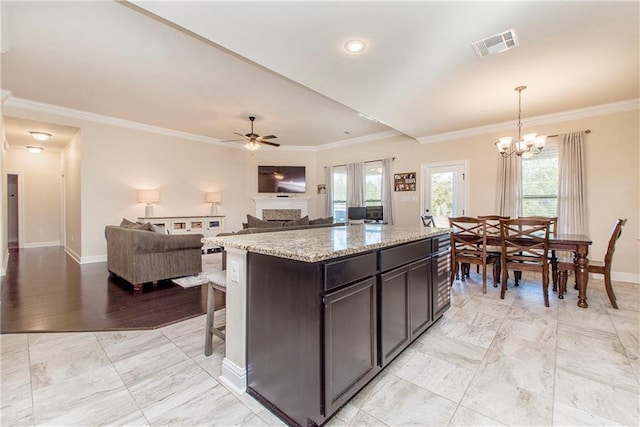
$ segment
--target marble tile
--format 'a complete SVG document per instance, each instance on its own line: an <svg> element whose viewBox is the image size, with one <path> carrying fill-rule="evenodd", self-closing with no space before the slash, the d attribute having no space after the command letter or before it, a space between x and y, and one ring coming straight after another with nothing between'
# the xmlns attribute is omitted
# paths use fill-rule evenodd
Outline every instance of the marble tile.
<svg viewBox="0 0 640 427"><path fill-rule="evenodd" d="M166 368L173 366L190 358L162 334L153 335L147 334L140 336L136 334L127 334L128 338L115 341L109 341L110 337L104 336L100 338L107 354L127 386L131 386L153 377ZM139 340L139 348L137 343Z"/></svg>
<svg viewBox="0 0 640 427"><path fill-rule="evenodd" d="M640 418L640 388L631 386L623 387L611 385L608 381L602 382L587 378L565 370L561 368L556 368L555 401L568 406L623 425L637 425Z"/></svg>
<svg viewBox="0 0 640 427"><path fill-rule="evenodd" d="M265 425L270 426L278 427L283 426L287 425L275 415L268 410L264 408L257 416Z"/></svg>
<svg viewBox="0 0 640 427"><path fill-rule="evenodd" d="M463 406L506 425L550 425L552 418L552 395L541 395L505 382L490 375L477 375L473 380L461 402Z"/></svg>
<svg viewBox="0 0 640 427"><path fill-rule="evenodd" d="M465 311L461 309L455 315L450 318L442 320L435 331L448 337L456 339L466 343L482 347L487 348L493 339L502 322L502 318L482 313L476 313L469 311Z"/></svg>
<svg viewBox="0 0 640 427"><path fill-rule="evenodd" d="M18 351L23 351L27 350L28 346L28 334L0 334L0 354L3 356L10 353Z"/></svg>
<svg viewBox="0 0 640 427"><path fill-rule="evenodd" d="M374 378L353 397L345 407L346 408L350 406L358 409L363 407L371 398L374 394L384 389L389 382L397 380L397 377L385 369L382 371Z"/></svg>
<svg viewBox="0 0 640 427"><path fill-rule="evenodd" d="M501 325L499 332L501 334L518 337L530 341L555 346L557 337L555 327L551 327L541 322L536 322L516 320L507 318Z"/></svg>
<svg viewBox="0 0 640 427"><path fill-rule="evenodd" d="M451 401L400 378L396 378L387 383L384 388L376 391L361 409L376 418L389 425L448 425L458 405Z"/></svg>
<svg viewBox="0 0 640 427"><path fill-rule="evenodd" d="M192 334L196 331L202 331L202 340L204 344L204 335L206 319L206 315L202 315L180 322L176 323L160 328L159 331L172 341L182 336Z"/></svg>
<svg viewBox="0 0 640 427"><path fill-rule="evenodd" d="M53 382L33 390L33 401L35 420L35 424L60 425L91 425L112 424L116 425L131 420L141 420L143 416L130 394L113 367L110 365L67 378L60 378Z"/></svg>
<svg viewBox="0 0 640 427"><path fill-rule="evenodd" d="M469 369L443 359L427 355L423 353L417 352L404 366L395 373L396 376L412 383L432 392L456 402L460 401L475 373L477 369Z"/></svg>
<svg viewBox="0 0 640 427"><path fill-rule="evenodd" d="M459 405L449 425L450 426L501 426L504 425L495 420L487 417L461 405Z"/></svg>
<svg viewBox="0 0 640 427"><path fill-rule="evenodd" d="M510 303L505 302L504 300L496 299L492 299L485 297L477 296L468 301L461 309L461 311L471 311L475 313L483 313L502 318L510 311Z"/></svg>
<svg viewBox="0 0 640 427"><path fill-rule="evenodd" d="M479 365L487 350L485 347L478 346L439 334L431 333L429 330L419 338L416 343L420 344L417 351L427 355L445 360L465 368L475 370Z"/></svg>
<svg viewBox="0 0 640 427"><path fill-rule="evenodd" d="M377 418L363 410L360 410L352 406L346 405L326 423L326 426L361 426L382 427L387 425Z"/></svg>
<svg viewBox="0 0 640 427"><path fill-rule="evenodd" d="M11 352L3 355L0 359L0 382L3 386L3 392L4 390L4 386L8 386L30 384L30 368L29 353L26 349L24 350Z"/></svg>
<svg viewBox="0 0 640 427"><path fill-rule="evenodd" d="M5 384L3 381L0 385L1 390L0 397L0 426L25 426L34 425L33 408L30 382L19 384Z"/></svg>
<svg viewBox="0 0 640 427"><path fill-rule="evenodd" d="M34 391L46 386L64 381L76 377L90 375L98 369L106 367L112 368L111 364L102 347L92 332L79 334L65 333L63 334L49 334L46 338L39 336L29 337L29 349L31 368L31 380Z"/></svg>
<svg viewBox="0 0 640 427"><path fill-rule="evenodd" d="M144 413L151 425L219 425L224 426L241 425L256 417L253 413L227 390L207 375L206 377L178 392L171 394L159 401L144 409Z"/></svg>
<svg viewBox="0 0 640 427"><path fill-rule="evenodd" d="M572 406L558 402L554 402L553 419L553 426L601 426L622 425L611 420L600 417L592 413L578 409Z"/></svg>

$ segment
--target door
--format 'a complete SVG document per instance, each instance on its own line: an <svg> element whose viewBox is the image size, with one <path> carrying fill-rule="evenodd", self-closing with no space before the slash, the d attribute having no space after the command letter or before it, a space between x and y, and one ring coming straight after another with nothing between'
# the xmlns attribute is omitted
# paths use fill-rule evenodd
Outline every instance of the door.
<svg viewBox="0 0 640 427"><path fill-rule="evenodd" d="M466 176L467 162L462 161L460 162L441 164L426 164L422 166L423 191L422 198L422 214L427 213L433 215L435 223L437 227L444 227L448 226L448 217L455 217L465 215L466 206Z"/></svg>
<svg viewBox="0 0 640 427"><path fill-rule="evenodd" d="M16 174L7 174L7 225L8 227L7 232L8 248L15 248L19 247L19 176Z"/></svg>

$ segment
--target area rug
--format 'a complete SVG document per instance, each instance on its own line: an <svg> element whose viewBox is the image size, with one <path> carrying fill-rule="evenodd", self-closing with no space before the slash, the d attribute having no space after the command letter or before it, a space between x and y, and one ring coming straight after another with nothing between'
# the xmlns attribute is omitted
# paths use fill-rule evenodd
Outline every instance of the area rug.
<svg viewBox="0 0 640 427"><path fill-rule="evenodd" d="M188 288L202 285L208 283L207 276L214 272L222 270L222 253L220 252L208 254L202 256L202 272L196 276L191 275L171 280L176 284L184 288Z"/></svg>

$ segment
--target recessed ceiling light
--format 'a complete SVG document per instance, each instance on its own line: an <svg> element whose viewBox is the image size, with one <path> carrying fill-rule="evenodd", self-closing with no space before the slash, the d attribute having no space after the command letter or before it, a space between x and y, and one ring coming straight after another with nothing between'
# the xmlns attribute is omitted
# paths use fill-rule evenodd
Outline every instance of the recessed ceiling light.
<svg viewBox="0 0 640 427"><path fill-rule="evenodd" d="M44 149L41 147L31 146L27 146L26 149L32 153L38 154L42 152Z"/></svg>
<svg viewBox="0 0 640 427"><path fill-rule="evenodd" d="M49 139L52 135L48 133L36 131L30 131L30 133L34 139L41 141L45 141Z"/></svg>
<svg viewBox="0 0 640 427"><path fill-rule="evenodd" d="M352 53L360 53L365 50L366 46L366 45L363 40L354 39L350 40L345 43L344 48L347 52Z"/></svg>

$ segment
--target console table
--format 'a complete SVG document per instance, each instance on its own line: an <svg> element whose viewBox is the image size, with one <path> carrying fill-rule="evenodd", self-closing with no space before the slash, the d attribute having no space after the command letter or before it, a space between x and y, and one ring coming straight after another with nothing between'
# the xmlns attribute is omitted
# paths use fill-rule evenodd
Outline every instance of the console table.
<svg viewBox="0 0 640 427"><path fill-rule="evenodd" d="M214 237L218 234L224 232L224 215L216 215L214 216L187 216L165 217L139 217L138 220L142 222L149 222L154 225L163 229L168 234L202 234L205 238L210 237ZM218 247L214 245L204 244L203 249L205 251Z"/></svg>

